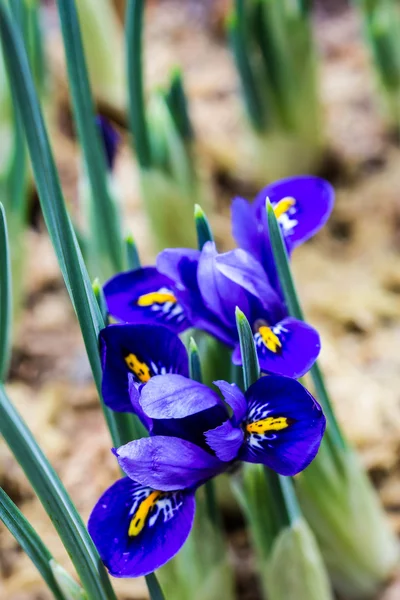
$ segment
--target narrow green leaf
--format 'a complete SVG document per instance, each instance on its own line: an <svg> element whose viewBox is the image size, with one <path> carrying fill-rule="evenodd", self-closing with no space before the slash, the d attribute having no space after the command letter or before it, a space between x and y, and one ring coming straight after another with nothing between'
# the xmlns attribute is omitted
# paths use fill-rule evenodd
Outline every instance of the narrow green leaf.
<svg viewBox="0 0 400 600"><path fill-rule="evenodd" d="M57 475L33 437L31 432L11 403L2 384L0 387L0 432L23 470L53 523L76 569L89 600L117 600L96 549L76 509ZM4 14L0 5L0 15Z"/></svg>
<svg viewBox="0 0 400 600"><path fill-rule="evenodd" d="M203 250L202 249L206 242L214 240L210 225L206 215L200 205L195 204L194 210L194 214L198 243L199 250Z"/></svg>
<svg viewBox="0 0 400 600"><path fill-rule="evenodd" d="M249 323L246 317L239 307L236 307L236 323L239 336L241 354L242 358L244 386L246 391L250 385L259 379L260 375L260 369L252 331Z"/></svg>
<svg viewBox="0 0 400 600"><path fill-rule="evenodd" d="M191 337L189 343L189 360L190 378L198 382L202 383L202 373L200 357L198 348L196 343L193 337Z"/></svg>
<svg viewBox="0 0 400 600"><path fill-rule="evenodd" d="M140 259L138 251L137 246L133 237L130 233L125 239L125 243L126 261L128 269L133 270L139 269L141 266Z"/></svg>
<svg viewBox="0 0 400 600"><path fill-rule="evenodd" d="M104 293L102 287L98 278L93 281L92 288L97 301L98 306L105 324L108 318L108 310L106 301Z"/></svg>
<svg viewBox="0 0 400 600"><path fill-rule="evenodd" d="M44 122L21 36L9 16L6 8L0 3L0 34L10 80L23 123L44 219L69 293L78 318L97 389L101 398L101 382L102 374L98 346L98 333L104 325L84 262L64 202L59 181ZM112 412L101 403L114 443L117 447L132 439L132 421L125 414Z"/></svg>
<svg viewBox="0 0 400 600"><path fill-rule="evenodd" d="M87 600L87 595L81 587L74 579L72 579L68 572L59 564L55 560L51 560L50 563L53 575L62 591L65 596L66 600Z"/></svg>
<svg viewBox="0 0 400 600"><path fill-rule="evenodd" d="M0 382L4 382L7 376L10 359L11 349L10 335L11 331L12 313L12 295L11 266L6 218L3 205L0 202Z"/></svg>
<svg viewBox="0 0 400 600"><path fill-rule="evenodd" d="M188 103L183 83L182 73L179 68L174 68L171 74L171 79L170 86L165 95L165 98L176 127L184 141L191 141L194 137L194 130L190 118L188 108Z"/></svg>
<svg viewBox="0 0 400 600"><path fill-rule="evenodd" d="M142 168L147 169L152 166L152 162L149 136L145 105L143 85L142 50L142 39L144 4L144 0L128 0L126 10L126 46L127 68L128 94L128 109L130 126L133 137L133 143L139 163Z"/></svg>
<svg viewBox="0 0 400 600"><path fill-rule="evenodd" d="M58 585L52 571L51 564L53 558L50 552L36 532L18 508L1 487L0 489L0 519L4 524L28 556L41 575L56 599L57 600L67 600Z"/></svg>
<svg viewBox="0 0 400 600"><path fill-rule="evenodd" d="M160 585L154 573L152 573L146 576L145 577L147 586L150 594L151 600L165 600L165 598Z"/></svg>
<svg viewBox="0 0 400 600"><path fill-rule="evenodd" d="M249 55L248 41L245 32L245 19L242 6L243 0L239 0L236 4L236 10L229 15L227 22L227 28L229 40L238 73L240 78L243 96L249 120L256 131L260 132L264 131L266 125L263 104L257 80L255 76Z"/></svg>
<svg viewBox="0 0 400 600"><path fill-rule="evenodd" d="M108 172L104 146L96 127L94 106L88 76L76 8L74 0L57 0L58 7L64 43L71 95L79 138L83 150L86 168L91 190L90 199L90 213L93 224L91 234L91 242L95 248L99 262L106 277L111 276L109 264L115 273L124 269L123 256L122 235L117 207L109 192L107 178Z"/></svg>
<svg viewBox="0 0 400 600"><path fill-rule="evenodd" d="M282 291L288 311L289 315L304 322L304 315L297 294L291 272L288 255L279 225L272 206L267 198L267 211L268 223L271 245ZM317 363L315 363L310 372L315 388L317 397L321 404L325 412L332 435L335 442L338 446L344 448L346 444L335 416L322 374Z"/></svg>

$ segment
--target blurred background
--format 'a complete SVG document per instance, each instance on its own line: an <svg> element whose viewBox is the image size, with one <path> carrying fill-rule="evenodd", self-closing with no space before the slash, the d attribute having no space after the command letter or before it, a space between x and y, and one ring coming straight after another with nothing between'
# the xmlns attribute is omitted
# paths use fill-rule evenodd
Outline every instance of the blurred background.
<svg viewBox="0 0 400 600"><path fill-rule="evenodd" d="M292 147L275 140L275 132L253 155L249 149L254 128L242 99L241 82L228 39L226 20L232 7L231 0L148 0L146 8L144 50L146 91L164 87L174 66L181 67L194 134L193 152L207 210L220 250L233 247L230 226L230 201L236 194L251 199L261 187L279 176L312 171L325 177L336 187L337 199L333 215L324 230L294 253L293 266L308 321L320 331L323 343L321 363L344 430L359 450L394 526L400 534L400 166L399 123L384 94L391 86L382 85L359 6L340 0L318 0L310 15L317 56L318 144L303 132ZM61 478L85 520L101 492L118 474L77 324L42 219L34 187L29 190L27 227L14 233L24 246L23 299L16 326L9 391ZM87 54L98 111L110 119L122 137L113 170L127 231L131 231L139 249L143 264L152 263L156 253L139 183L140 171L131 151L127 133L126 100L118 91L118 79L123 77L123 0L114 0L112 36L101 38L112 63L103 62L100 45ZM66 199L77 223L81 220L79 185L80 154L74 131L61 37L55 4L48 0L41 2L41 32L48 72L46 107L51 136ZM0 598L6 600L43 600L49 597L37 572L4 527L0 527ZM5 444L0 440L0 484L15 501L48 544L57 560L68 569L65 553L46 516ZM240 599L259 599L254 573L254 563L240 516L228 510L226 520ZM307 135L312 129L313 106L299 96L300 83L291 92L292 101L300 106L298 118ZM147 598L143 580L117 581L121 599L132 600ZM394 583L381 600L400 599L400 584ZM105 78L116 76L116 86L105 85ZM87 19L86 27L95 26L94 20ZM308 75L300 70L300 82Z"/></svg>

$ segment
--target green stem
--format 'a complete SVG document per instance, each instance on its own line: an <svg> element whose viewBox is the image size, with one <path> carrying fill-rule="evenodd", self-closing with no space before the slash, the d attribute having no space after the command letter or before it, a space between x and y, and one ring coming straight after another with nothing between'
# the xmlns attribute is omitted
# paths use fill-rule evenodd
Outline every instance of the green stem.
<svg viewBox="0 0 400 600"><path fill-rule="evenodd" d="M146 582L150 595L151 600L165 600L161 587L154 573L152 573L146 576L145 575Z"/></svg>
<svg viewBox="0 0 400 600"><path fill-rule="evenodd" d="M54 577L50 562L54 560L50 552L36 532L18 508L1 487L0 490L0 519L4 524L28 556L43 578L56 600L68 600L62 592Z"/></svg>
<svg viewBox="0 0 400 600"><path fill-rule="evenodd" d="M144 0L128 0L126 11L126 44L128 93L129 95L128 108L130 125L133 136L133 141L138 160L141 167L145 169L152 166L149 135L145 107L143 85L142 48L143 14L144 12Z"/></svg>
<svg viewBox="0 0 400 600"><path fill-rule="evenodd" d="M96 549L77 511L59 478L36 442L27 426L11 403L2 385L0 385L0 431L31 484L58 533L76 569L89 600L117 600L114 592Z"/></svg>
<svg viewBox="0 0 400 600"><path fill-rule="evenodd" d="M11 350L10 345L11 324L12 320L11 263L10 258L7 226L5 213L3 205L0 202L0 382L4 382L7 376Z"/></svg>
<svg viewBox="0 0 400 600"><path fill-rule="evenodd" d="M289 261L285 245L280 228L271 203L267 199L267 211L269 231L272 249L281 287L289 315L304 322L304 315L298 297L291 272ZM331 430L333 440L340 448L345 448L346 444L335 415L332 406L324 381L322 374L316 361L311 369L310 373L313 380L317 396L322 406L327 417L328 425Z"/></svg>

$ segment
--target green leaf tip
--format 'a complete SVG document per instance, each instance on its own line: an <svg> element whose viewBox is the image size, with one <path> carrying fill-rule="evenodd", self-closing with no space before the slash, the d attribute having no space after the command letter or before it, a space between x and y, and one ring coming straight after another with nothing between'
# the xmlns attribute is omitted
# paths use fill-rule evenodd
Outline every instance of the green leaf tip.
<svg viewBox="0 0 400 600"><path fill-rule="evenodd" d="M236 321L239 323L243 323L247 321L246 317L239 307L237 305L235 309L235 313Z"/></svg>
<svg viewBox="0 0 400 600"><path fill-rule="evenodd" d="M189 353L198 353L198 347L196 342L192 336L191 335L189 342Z"/></svg>
<svg viewBox="0 0 400 600"><path fill-rule="evenodd" d="M100 279L97 277L93 280L92 285L92 287L93 291L96 296L98 295L101 289Z"/></svg>
<svg viewBox="0 0 400 600"><path fill-rule="evenodd" d="M51 559L49 563L52 572L57 583L63 592L63 596L65 597L65 600L88 600L87 595L81 587L69 574L62 566L53 559Z"/></svg>
<svg viewBox="0 0 400 600"><path fill-rule="evenodd" d="M194 207L194 215L195 219L205 218L205 214L203 210L199 204L195 204Z"/></svg>
<svg viewBox="0 0 400 600"><path fill-rule="evenodd" d="M194 209L194 216L197 235L198 243L198 247L201 251L205 243L210 241L213 242L214 240L213 236L209 222L205 213L199 204L195 204Z"/></svg>
<svg viewBox="0 0 400 600"><path fill-rule="evenodd" d="M135 241L133 236L130 232L125 238L125 243L128 244L132 245L135 244Z"/></svg>

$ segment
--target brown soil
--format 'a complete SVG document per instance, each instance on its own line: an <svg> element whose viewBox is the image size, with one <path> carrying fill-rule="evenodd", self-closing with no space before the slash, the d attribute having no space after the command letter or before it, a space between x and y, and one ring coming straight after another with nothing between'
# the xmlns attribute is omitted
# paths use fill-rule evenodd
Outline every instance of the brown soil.
<svg viewBox="0 0 400 600"><path fill-rule="evenodd" d="M337 204L327 228L297 252L294 259L295 276L309 321L320 330L323 341L322 364L343 427L358 449L377 486L394 527L400 532L400 489L399 466L400 432L400 265L400 150L386 134L374 91L374 83L366 51L360 40L360 26L354 13L345 7L328 13L319 7L315 27L322 59L321 88L328 144L339 163L331 174L337 190ZM53 253L40 219L36 214L35 225L27 234L26 298L16 340L8 391L62 479L85 520L99 495L117 476L116 464L110 452L110 441L94 389L80 334ZM214 147L240 147L241 113L236 75L226 45L219 36L225 3L187 2L167 0L152 3L148 16L146 68L151 85L165 82L167 67L180 62L184 69L204 169L212 168L216 202L212 222L222 247L230 247L228 197L242 190L253 191L249 182L223 177L207 142L212 138ZM43 600L49 597L37 573L6 530L0 528L0 598L7 600ZM71 566L47 517L4 443L0 443L0 482L48 544L60 564ZM54 29L49 49L58 79L59 129L52 133L66 197L76 206L77 148L71 134L69 113L59 68L62 63L59 36ZM144 261L152 257L147 224L140 202L135 164L126 144L118 156L117 175L122 192L127 223L136 238ZM254 586L251 552L243 530L230 533L241 599L256 600L259 596L247 594ZM116 581L116 588L124 600L147 598L143 580ZM399 583L385 594L385 600L400 598ZM50 7L48 23L55 22Z"/></svg>

